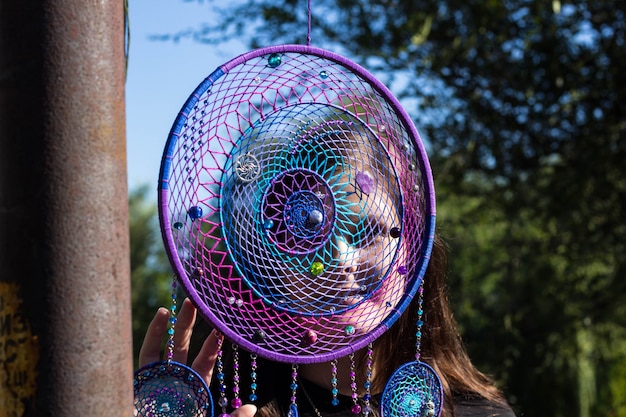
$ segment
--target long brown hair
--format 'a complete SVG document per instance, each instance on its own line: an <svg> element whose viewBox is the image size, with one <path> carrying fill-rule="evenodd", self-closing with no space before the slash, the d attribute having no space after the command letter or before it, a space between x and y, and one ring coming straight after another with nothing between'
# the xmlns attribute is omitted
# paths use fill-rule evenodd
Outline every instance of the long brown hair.
<svg viewBox="0 0 626 417"><path fill-rule="evenodd" d="M482 373L472 364L458 331L458 327L449 304L446 283L448 271L447 248L443 240L436 234L430 261L424 279L423 310L424 311L421 344L421 359L432 367L440 377L444 391L444 409L441 416L454 416L451 405L453 392L479 395L489 400L501 403L506 401L490 379ZM391 375L398 366L415 359L416 325L418 304L416 297L404 313L393 326L374 343L374 356L375 375L372 385L372 392L380 392Z"/></svg>

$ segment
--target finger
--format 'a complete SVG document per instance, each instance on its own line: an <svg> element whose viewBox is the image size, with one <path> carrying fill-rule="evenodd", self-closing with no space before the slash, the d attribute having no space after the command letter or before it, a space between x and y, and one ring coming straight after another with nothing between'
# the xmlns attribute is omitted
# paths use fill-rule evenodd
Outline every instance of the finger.
<svg viewBox="0 0 626 417"><path fill-rule="evenodd" d="M187 360L190 342L196 318L196 309L192 302L187 297L183 302L175 324L173 355L172 360L185 364Z"/></svg>
<svg viewBox="0 0 626 417"><path fill-rule="evenodd" d="M251 404L246 404L233 411L230 415L232 417L253 417L257 411L257 407L255 405Z"/></svg>
<svg viewBox="0 0 626 417"><path fill-rule="evenodd" d="M193 362L192 367L205 381L209 386L213 371L218 354L219 346L220 346L219 342L223 340L223 336L219 335L216 330L213 330L205 340L198 354Z"/></svg>
<svg viewBox="0 0 626 417"><path fill-rule="evenodd" d="M139 366L141 367L153 362L161 360L160 354L161 344L168 326L169 311L163 307L160 307L157 311L153 319L149 325L140 350L139 357Z"/></svg>

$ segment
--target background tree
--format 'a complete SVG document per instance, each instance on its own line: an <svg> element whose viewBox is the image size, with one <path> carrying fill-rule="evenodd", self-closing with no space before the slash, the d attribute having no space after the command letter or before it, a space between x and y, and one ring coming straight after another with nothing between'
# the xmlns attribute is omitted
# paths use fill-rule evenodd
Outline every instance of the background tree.
<svg viewBox="0 0 626 417"><path fill-rule="evenodd" d="M161 306L169 306L171 301L171 289L172 271L164 250L159 228L156 204L148 196L148 185L131 190L129 198L131 262L132 312L133 349L135 361L137 360L141 344L147 327L154 315L157 308Z"/></svg>
<svg viewBox="0 0 626 417"><path fill-rule="evenodd" d="M626 3L621 1L469 0L317 0L313 2L313 43L351 57L386 81L412 114L429 147L438 192L439 224L451 247L452 270L450 288L465 338L475 361L500 381L518 410L529 416L626 416L626 281L624 277L626 245L626 181L622 162L626 159L626 44ZM192 35L196 41L212 43L236 36L248 39L251 47L305 42L307 23L305 0L250 0L231 3L222 10L219 24L202 26Z"/></svg>

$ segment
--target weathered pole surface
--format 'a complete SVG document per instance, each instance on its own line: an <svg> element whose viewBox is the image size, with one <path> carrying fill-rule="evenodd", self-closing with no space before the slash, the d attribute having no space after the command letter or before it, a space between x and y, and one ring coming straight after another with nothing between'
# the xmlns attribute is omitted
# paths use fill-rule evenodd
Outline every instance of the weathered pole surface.
<svg viewBox="0 0 626 417"><path fill-rule="evenodd" d="M0 364L0 417L79 416L123 416L132 414L132 366L124 86L125 79L123 2L84 0L0 0Z"/></svg>

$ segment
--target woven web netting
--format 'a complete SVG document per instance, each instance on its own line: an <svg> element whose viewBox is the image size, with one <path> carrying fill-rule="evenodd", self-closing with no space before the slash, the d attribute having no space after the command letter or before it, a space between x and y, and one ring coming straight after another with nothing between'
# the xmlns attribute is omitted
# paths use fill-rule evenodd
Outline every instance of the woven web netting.
<svg viewBox="0 0 626 417"><path fill-rule="evenodd" d="M206 384L196 372L186 366L172 362L160 362L145 366L136 372L134 383L134 415L142 417L164 417L175 416L204 417L213 415L213 403Z"/></svg>

